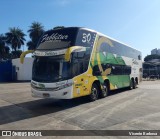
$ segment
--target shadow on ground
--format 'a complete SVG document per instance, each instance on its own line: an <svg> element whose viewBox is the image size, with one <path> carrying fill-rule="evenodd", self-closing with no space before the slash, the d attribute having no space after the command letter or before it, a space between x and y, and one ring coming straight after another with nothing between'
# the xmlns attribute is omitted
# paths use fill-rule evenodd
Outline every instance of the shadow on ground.
<svg viewBox="0 0 160 139"><path fill-rule="evenodd" d="M8 123L15 122L21 120L28 119L30 118L39 116L44 115L61 111L75 107L79 105L90 103L87 97L80 97L82 98L78 98L70 100L64 100L46 99L41 99L27 102L15 104L10 105L6 106L0 107L0 125L6 124ZM121 90L112 91L108 97L128 90L126 89L119 89ZM108 98L103 98L106 99Z"/></svg>

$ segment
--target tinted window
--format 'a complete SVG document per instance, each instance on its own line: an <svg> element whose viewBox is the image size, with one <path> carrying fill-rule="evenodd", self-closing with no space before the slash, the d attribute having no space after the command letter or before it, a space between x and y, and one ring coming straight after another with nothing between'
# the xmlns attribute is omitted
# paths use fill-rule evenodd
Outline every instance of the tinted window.
<svg viewBox="0 0 160 139"><path fill-rule="evenodd" d="M125 75L130 75L131 73L131 67L129 66L124 66L124 70L123 71Z"/></svg>
<svg viewBox="0 0 160 139"><path fill-rule="evenodd" d="M98 65L95 65L93 68L93 74L92 72L93 76L101 76L101 71L99 69Z"/></svg>
<svg viewBox="0 0 160 139"><path fill-rule="evenodd" d="M114 75L119 75L123 74L123 67L122 67L119 65L112 65L111 74Z"/></svg>
<svg viewBox="0 0 160 139"><path fill-rule="evenodd" d="M94 41L95 41L96 33L91 31L86 30L81 28L73 27L69 28L67 28L52 30L45 32L40 39L38 45L37 49L40 50L50 50L57 49L68 48L74 46L80 46L89 47L93 47Z"/></svg>
<svg viewBox="0 0 160 139"><path fill-rule="evenodd" d="M87 51L77 52L73 52L72 55L71 61L72 69L72 73L73 77L77 75L81 74L87 71L90 58L90 54L91 54L90 52L91 48L89 49L85 50Z"/></svg>
<svg viewBox="0 0 160 139"><path fill-rule="evenodd" d="M40 39L39 42L37 49L39 50L46 49L57 49L66 48L70 46L74 46L78 30L78 28L65 28L63 29L51 30L44 33Z"/></svg>
<svg viewBox="0 0 160 139"><path fill-rule="evenodd" d="M107 43L105 42L101 44L100 49L99 51L102 52L107 52L119 55L120 56L124 56L132 58L139 60L141 60L141 52L125 45L120 43L113 40L109 40L112 42L113 46L111 46Z"/></svg>
<svg viewBox="0 0 160 139"><path fill-rule="evenodd" d="M130 66L122 65L108 64L102 64L103 71L104 71L109 68L111 68L111 73L108 75L130 75L131 73L131 67ZM102 76L102 74L100 73L102 73L99 69L98 65L95 65L93 68L93 76Z"/></svg>
<svg viewBox="0 0 160 139"><path fill-rule="evenodd" d="M120 65L112 65L111 68L112 66L111 71L111 75L130 75L131 73L131 67L130 66Z"/></svg>
<svg viewBox="0 0 160 139"><path fill-rule="evenodd" d="M63 59L63 57L60 58L56 57L57 58L53 57L36 57L33 63L32 78L34 81L43 82L54 82L70 79L72 75L71 76L70 69L70 64L69 62L65 62Z"/></svg>
<svg viewBox="0 0 160 139"><path fill-rule="evenodd" d="M94 32L89 31L84 29L80 29L77 36L76 43L77 46L92 47L93 47L96 35L96 33Z"/></svg>

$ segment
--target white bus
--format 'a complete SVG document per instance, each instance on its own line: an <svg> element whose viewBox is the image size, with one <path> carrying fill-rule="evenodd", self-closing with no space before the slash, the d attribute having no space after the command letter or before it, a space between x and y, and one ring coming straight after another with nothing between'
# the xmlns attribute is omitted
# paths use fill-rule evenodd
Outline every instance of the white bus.
<svg viewBox="0 0 160 139"><path fill-rule="evenodd" d="M134 89L139 82L141 81L142 77L142 67L141 52L133 48L111 38L96 31L85 28L73 27L69 27L67 28L63 28L46 31L42 36L39 41L37 48L34 52L34 57L31 86L32 90L32 96L37 97L46 98L69 99L84 96L89 96L90 100L94 101L100 97L106 97L111 89L113 90L126 87L130 87L130 89Z"/></svg>

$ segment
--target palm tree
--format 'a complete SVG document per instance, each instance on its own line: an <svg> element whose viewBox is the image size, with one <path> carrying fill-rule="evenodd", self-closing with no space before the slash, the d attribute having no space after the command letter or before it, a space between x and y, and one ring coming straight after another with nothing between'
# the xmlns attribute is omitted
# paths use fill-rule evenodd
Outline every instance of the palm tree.
<svg viewBox="0 0 160 139"><path fill-rule="evenodd" d="M3 34L1 34L0 37L0 52L2 52L2 51L5 46L5 39L3 38L5 38Z"/></svg>
<svg viewBox="0 0 160 139"><path fill-rule="evenodd" d="M33 22L32 25L31 25L29 30L28 31L29 35L31 39L31 41L27 42L28 49L31 50L37 49L36 48L37 44L39 39L44 32L44 28L41 23L37 22Z"/></svg>
<svg viewBox="0 0 160 139"><path fill-rule="evenodd" d="M9 28L9 32L8 32L4 35L6 35L6 43L11 46L12 50L14 51L14 55L12 54L13 55L12 58L17 58L20 56L16 54L18 53L16 53L18 49L20 49L23 44L24 46L25 38L24 37L26 36L23 32L22 30L17 27L18 28L12 27L14 28Z"/></svg>
<svg viewBox="0 0 160 139"><path fill-rule="evenodd" d="M5 46L4 37L1 33L0 38L0 59L4 58L3 57L4 49Z"/></svg>
<svg viewBox="0 0 160 139"><path fill-rule="evenodd" d="M6 46L6 42L5 44L6 39L4 35L2 33L0 36L0 59L4 58L3 59L10 57L9 56L9 52L10 50L8 46Z"/></svg>
<svg viewBox="0 0 160 139"><path fill-rule="evenodd" d="M17 27L18 28L12 27L14 28L9 28L9 32L8 32L4 35L6 35L6 43L9 44L14 51L17 51L17 49L20 49L22 45L24 45L25 38L24 37L26 36L23 32L22 30Z"/></svg>
<svg viewBox="0 0 160 139"><path fill-rule="evenodd" d="M32 42L34 41L29 41L27 42L28 50L34 50L36 48L36 44L34 43Z"/></svg>

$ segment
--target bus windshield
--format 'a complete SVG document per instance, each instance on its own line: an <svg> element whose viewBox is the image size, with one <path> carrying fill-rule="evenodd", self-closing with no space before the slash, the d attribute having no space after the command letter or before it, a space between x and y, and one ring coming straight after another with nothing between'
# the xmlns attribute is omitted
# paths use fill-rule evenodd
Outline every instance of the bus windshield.
<svg viewBox="0 0 160 139"><path fill-rule="evenodd" d="M43 82L55 82L69 79L70 78L71 78L70 70L70 66L69 62L65 62L62 58L46 57L38 57L36 58L35 59L33 65L33 73L32 78L34 81Z"/></svg>
<svg viewBox="0 0 160 139"><path fill-rule="evenodd" d="M39 82L57 82L70 79L74 77L87 71L90 57L90 54L92 49L90 48L88 49L85 50L87 51L73 52L71 55L71 60L68 62L67 63L64 59L64 55L59 56L45 57L36 57L33 63L33 69L32 80Z"/></svg>
<svg viewBox="0 0 160 139"><path fill-rule="evenodd" d="M56 55L45 56L39 55L34 55L36 56L33 64L33 69L32 80L39 82L57 82L70 79L87 71L90 58L96 36L96 33L92 31L86 30L82 28L70 27L72 28L66 28L62 29L52 30L45 32L40 39L36 49L39 53L49 51L58 51L70 48L71 47L77 46L81 46L86 49L76 50L74 50L71 54L71 58L69 62L65 61L64 56L64 54Z"/></svg>

